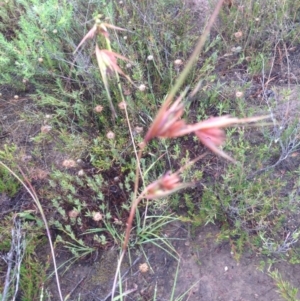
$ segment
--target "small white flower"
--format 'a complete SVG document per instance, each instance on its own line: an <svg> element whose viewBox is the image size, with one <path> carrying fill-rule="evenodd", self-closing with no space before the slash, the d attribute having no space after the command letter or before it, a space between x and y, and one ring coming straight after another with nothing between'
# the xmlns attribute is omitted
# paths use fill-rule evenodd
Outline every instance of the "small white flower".
<svg viewBox="0 0 300 301"><path fill-rule="evenodd" d="M174 61L174 65L177 67L181 66L183 63L181 59L177 59Z"/></svg>
<svg viewBox="0 0 300 301"><path fill-rule="evenodd" d="M153 55L149 55L147 58L148 61L152 61L154 59Z"/></svg>
<svg viewBox="0 0 300 301"><path fill-rule="evenodd" d="M82 169L78 171L78 176L80 176L80 177L85 175L84 169L83 171Z"/></svg>
<svg viewBox="0 0 300 301"><path fill-rule="evenodd" d="M237 90L236 95L237 98L241 98L243 96L243 92L239 91L238 92Z"/></svg>
<svg viewBox="0 0 300 301"><path fill-rule="evenodd" d="M111 131L109 131L106 136L108 139L114 139L115 138L115 134Z"/></svg>
<svg viewBox="0 0 300 301"><path fill-rule="evenodd" d="M142 92L144 92L146 90L146 86L143 84L142 84L137 88Z"/></svg>
<svg viewBox="0 0 300 301"><path fill-rule="evenodd" d="M101 213L99 212L95 212L93 215L93 220L95 221L99 221L103 219L103 217Z"/></svg>

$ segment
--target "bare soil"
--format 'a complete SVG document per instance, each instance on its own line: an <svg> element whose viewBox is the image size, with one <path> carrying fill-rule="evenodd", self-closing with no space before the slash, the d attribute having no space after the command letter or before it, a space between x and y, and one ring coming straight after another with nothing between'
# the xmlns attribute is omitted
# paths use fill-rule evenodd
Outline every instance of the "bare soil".
<svg viewBox="0 0 300 301"><path fill-rule="evenodd" d="M157 301L180 300L200 301L204 300L237 301L251 301L255 300L262 301L268 300L279 301L283 300L276 291L276 285L268 274L268 270L278 269L284 280L289 282L297 288L300 284L300 266L290 264L282 260L272 264L268 264L268 258L251 252L245 252L238 262L234 257L229 242L217 242L220 231L218 225L210 225L200 228L193 237L189 237L189 231L184 224L177 223L170 226L164 232L170 237L181 239L174 243L178 256L178 260L156 247L146 245L144 249L146 257L138 252L131 257L131 264L126 260L122 270L124 287L129 291L133 290L124 300L152 300L155 292ZM111 250L106 252L93 263L82 263L74 264L68 272L61 277L62 288L64 296L72 292L70 300L95 301L109 300L118 255L117 251ZM140 264L147 262L149 266L148 272L142 273L139 269ZM51 284L54 300L55 298L55 282ZM171 300L172 290L176 284L175 294ZM267 263L264 268L260 268L263 262ZM178 277L176 272L179 264ZM182 295L182 299L176 299Z"/></svg>

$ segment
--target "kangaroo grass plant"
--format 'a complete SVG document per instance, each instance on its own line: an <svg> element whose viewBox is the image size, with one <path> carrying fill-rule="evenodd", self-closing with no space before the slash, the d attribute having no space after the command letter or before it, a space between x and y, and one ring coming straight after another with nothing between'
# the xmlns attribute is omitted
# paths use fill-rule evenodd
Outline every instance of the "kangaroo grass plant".
<svg viewBox="0 0 300 301"><path fill-rule="evenodd" d="M89 134L85 127L91 120L93 133L98 136L90 150L84 143L77 143L82 159L77 160L77 154L62 164L68 170L58 171L52 182L51 205L58 213L48 221L33 187L22 173L23 181L0 161L0 174L14 175L30 194L43 219L52 253L59 297L60 301L70 299L70 294L63 298L60 286L53 248L48 225L53 226L65 237L57 235L56 243L62 243L78 258L92 253L97 248L108 248L113 244L121 247L110 300L120 300L132 291L122 288L121 265L125 255L134 246L140 246L149 242L167 251L169 255L178 254L166 238L160 236L160 229L177 218L170 214L148 214L148 205L159 201L183 189L195 186L201 177L201 172L191 180L185 179L190 168L205 157L207 153L187 151L185 159L177 143L176 160L183 159L173 171L172 151L175 138L187 139L191 135L193 142L199 142L211 152L235 164L243 158L235 153L235 149L251 148L242 133L245 124L255 123L268 117L245 117L250 115L248 111L242 113L242 118L226 115L230 112L229 104L232 100L232 94L225 102L219 101L221 82L214 86L217 75L212 75L218 58L217 50L206 61L205 54L220 43L220 37L206 42L224 1L220 0L205 27L201 36L188 60L190 45L181 50L174 36L177 32L172 33L170 46L163 42L168 33L153 27L157 20L151 22L146 18L150 1L144 1L137 5L134 1L125 1L103 4L103 11L116 7L116 14L108 21L101 14L93 18L87 13L86 19L82 18L77 22L80 28L89 18L94 23L83 38L78 40L77 29L75 41L61 48L68 53L69 64L50 64L50 58L57 56L54 41L61 42L56 29L40 28L39 37L32 39L42 44L47 40L47 50L45 54L32 51L39 71L43 76L50 73L59 86L59 97L53 97L45 90L38 91L40 105L55 107L56 116L49 125L45 123L44 129L60 126L68 117L74 128L71 136L69 129L60 132L59 137L44 134L34 137L34 143L49 143L59 139L68 146L68 150L75 152L72 140L78 142L77 127L81 122L80 133ZM211 205L205 212L203 204L216 203L221 212L227 204L221 196L228 193L228 209L236 190L251 198L253 192L259 195L246 181L242 181L240 172L245 165L229 165L227 172L228 182L217 180L218 191L206 189L201 197L201 212L208 222L217 220ZM244 39L247 31L234 24L234 28L228 28L234 41L238 40L245 47L256 43ZM123 206L116 209L116 213L111 211L112 203L106 200L115 192L109 189L119 187L125 201L116 200ZM90 42L94 43L92 47L100 73L93 65L84 48ZM136 119L140 117L147 128L146 134L137 133ZM200 103L192 122L187 120L193 108L193 100ZM231 188L232 176L230 168L236 169L237 190ZM166 170L163 164L152 173L154 164L159 165L164 155L169 166ZM188 194L185 201L191 203L191 218L199 205L194 204ZM274 128L280 135L284 136L275 119L271 117ZM9 194L13 194L19 186L12 182ZM145 24L136 28L135 36L130 34L143 18ZM26 52L19 48L12 49L16 56ZM237 9L238 22L244 21L243 14ZM178 266L171 298L174 299L175 286L179 270ZM195 77L195 68L202 64L200 75ZM141 204L145 205L145 213L141 214L137 209ZM243 99L244 87L235 98ZM24 82L33 77L30 71L24 78ZM58 67L62 68L60 77L54 72ZM36 10L38 22L43 10ZM102 81L100 89L95 88L100 77ZM119 281L119 297L114 295ZM36 7L39 1L31 0L32 7ZM295 126L294 136L296 140L299 127ZM69 75L69 86L62 80ZM112 116L111 120L104 115L107 110ZM73 231L82 226L84 233ZM144 26L149 26L143 40ZM158 111L152 120L151 116L159 105ZM238 211L240 202L236 196L236 207ZM71 16L72 5L66 2ZM239 135L240 140L231 138L233 134ZM244 126L237 129L224 130L240 125ZM206 100L211 93L214 102ZM224 10L219 17L225 21ZM97 11L102 9L91 7L90 11ZM93 109L94 121L88 108ZM222 47L226 47L225 33ZM84 197L90 197L89 202L85 203ZM57 28L65 33L70 32L62 28ZM227 138L226 151L222 150ZM241 110L245 102L239 101ZM138 5L146 9L138 11ZM91 248L86 241L94 243ZM110 172L115 167L116 175ZM128 36L117 36L117 32ZM71 108L75 114L67 113ZM89 239L78 239L78 235ZM121 27L115 26L121 20ZM63 62L63 56L56 61ZM214 110L206 110L208 105ZM86 137L86 145L91 141ZM244 184L248 189L240 189ZM83 103L87 98L92 101ZM84 219L92 222L85 224ZM55 5L46 5L50 9ZM183 295L175 299L181 300ZM21 70L27 69L20 65ZM298 144L292 149L297 150ZM140 13L141 19L136 18ZM228 16L229 23L232 17ZM104 189L108 191L105 196Z"/></svg>
<svg viewBox="0 0 300 301"><path fill-rule="evenodd" d="M206 120L193 124L188 124L182 119L184 111L184 104L183 100L187 93L187 88L174 102L173 100L186 79L193 65L200 54L209 33L212 27L222 5L223 0L220 0L217 5L192 54L185 67L167 96L139 147L138 154L136 149L128 116L127 105L123 95L122 89L118 75L120 74L132 83L131 79L123 72L117 64L117 58L127 61L128 59L112 51L111 44L107 28L118 30L124 30L124 29L96 20L96 23L79 44L75 50L75 54L85 41L98 35L106 40L106 49L100 49L97 42L95 51L101 75L107 94L109 100L113 118L117 117L116 111L111 97L107 77L109 74L113 73L117 76L119 90L122 101L119 107L125 111L126 118L134 147L137 161L135 185L132 203L124 240L122 253L119 260L112 291L112 300L114 300L114 295L118 276L120 273L120 269L128 244L134 216L138 205L143 199L151 200L165 197L181 189L195 185L192 183L181 183L180 174L188 167L201 159L204 155L199 156L182 167L178 171L173 173L170 171L157 180L146 186L142 192L138 195L139 181L140 175L143 180L143 178L140 162L143 152L151 140L155 138L175 138L184 136L190 134L194 134L202 144L218 155L232 162L236 162L230 156L220 149L226 139L224 128L246 123L255 122L266 118L265 116L239 119L228 116L212 117ZM194 96L195 90L192 91Z"/></svg>

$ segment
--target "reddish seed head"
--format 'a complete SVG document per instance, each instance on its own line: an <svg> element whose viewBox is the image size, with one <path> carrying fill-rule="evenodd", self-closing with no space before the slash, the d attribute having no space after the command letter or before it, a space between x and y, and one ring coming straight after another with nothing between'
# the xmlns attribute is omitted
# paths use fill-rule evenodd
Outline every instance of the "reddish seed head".
<svg viewBox="0 0 300 301"><path fill-rule="evenodd" d="M225 132L223 129L217 128L210 128L208 129L201 130L195 131L195 133L196 135L203 144L207 146L208 145L212 144L216 146L221 146L225 141Z"/></svg>
<svg viewBox="0 0 300 301"><path fill-rule="evenodd" d="M163 194L168 193L168 191L170 191L174 189L179 185L180 185L180 179L177 173L173 173L173 174L169 171L163 176L159 179L148 186L147 193L147 194L149 198L153 198L161 196Z"/></svg>
<svg viewBox="0 0 300 301"><path fill-rule="evenodd" d="M181 102L183 96L180 96L169 108L167 102L164 103L157 115L145 137L144 142L147 143L152 139L156 137L163 138L171 138L178 137L178 134L186 125L185 121L180 119L184 112L184 106Z"/></svg>

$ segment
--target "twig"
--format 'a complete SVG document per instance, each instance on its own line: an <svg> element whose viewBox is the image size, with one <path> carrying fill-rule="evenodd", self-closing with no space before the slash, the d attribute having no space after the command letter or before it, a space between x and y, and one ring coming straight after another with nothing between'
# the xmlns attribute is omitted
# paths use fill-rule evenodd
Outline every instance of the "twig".
<svg viewBox="0 0 300 301"><path fill-rule="evenodd" d="M141 257L140 255L126 271L122 276L121 279L123 279L129 272L132 268L141 258ZM112 295L113 291L113 290L103 299L101 299L101 301L105 301ZM119 263L121 263L123 262L119 260ZM133 290L131 290L129 291L133 292ZM116 280L115 278L114 281ZM136 290L135 288L134 291ZM122 257L122 254L121 255Z"/></svg>
<svg viewBox="0 0 300 301"><path fill-rule="evenodd" d="M6 257L5 259L3 258L7 263L7 271L5 281L4 288L2 296L2 301L6 301L7 299L7 295L9 291L10 283L10 279L12 266L14 255L14 245L15 244L11 243L11 247L9 252L8 252ZM12 239L14 235L14 229L12 229Z"/></svg>
<svg viewBox="0 0 300 301"><path fill-rule="evenodd" d="M64 301L67 301L71 296L74 292L79 286L87 276L83 276L85 277L81 277L83 278L79 280L79 281L75 286L65 298Z"/></svg>
<svg viewBox="0 0 300 301"><path fill-rule="evenodd" d="M6 301L8 297L10 287L13 282L12 288L11 288L14 292L13 296L11 300L14 301L16 298L18 293L20 280L20 270L25 248L21 228L20 221L16 221L16 218L14 218L14 228L12 228L11 233L12 237L10 250L4 258L3 256L3 260L6 261L8 266L6 276L2 297L2 301Z"/></svg>

